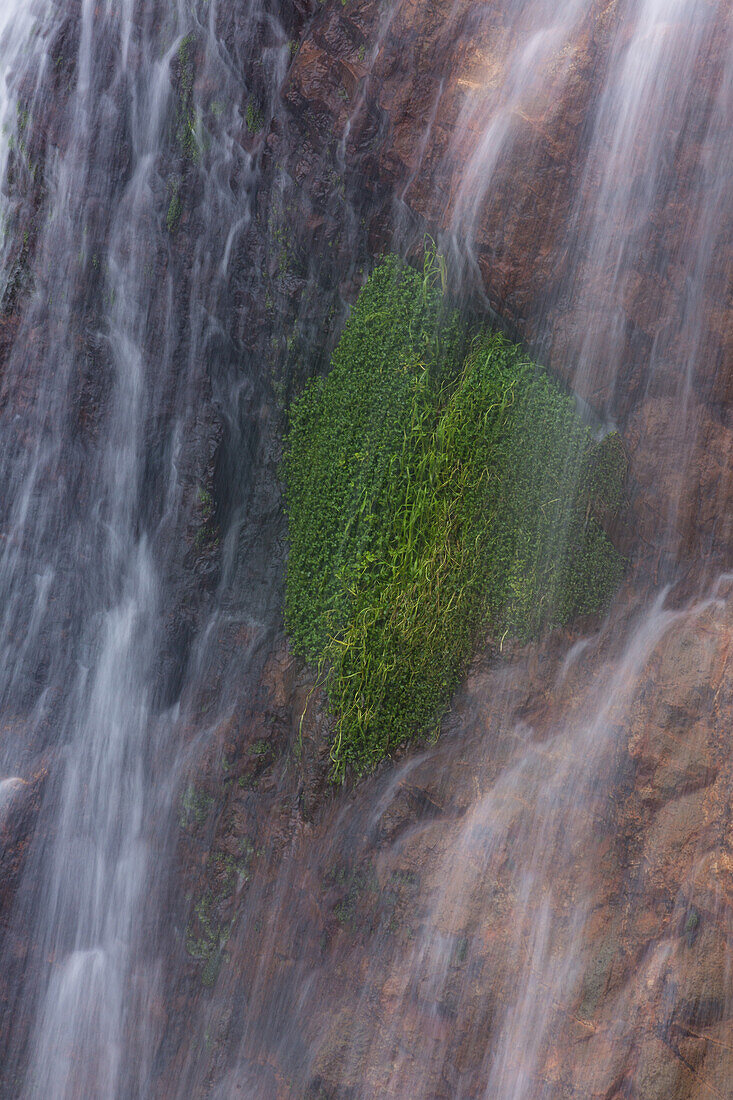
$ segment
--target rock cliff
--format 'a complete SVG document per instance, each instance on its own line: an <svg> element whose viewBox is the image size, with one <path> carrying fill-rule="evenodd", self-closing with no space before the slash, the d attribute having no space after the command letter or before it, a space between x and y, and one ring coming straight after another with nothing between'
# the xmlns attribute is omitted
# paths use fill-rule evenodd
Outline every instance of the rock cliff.
<svg viewBox="0 0 733 1100"><path fill-rule="evenodd" d="M215 17L241 107L235 174L255 213L233 244L230 279L217 307L229 324L208 346L192 389L202 412L181 446L186 524L179 548L169 559L170 598L158 683L160 708L181 706L178 767L185 773L167 846L163 914L151 936L161 960L161 994L155 1005L155 1096L175 1097L442 1098L518 1095L556 1100L723 1100L733 1089L733 827L731 823L733 589L726 575L733 553L733 394L730 209L725 187L730 14L714 4L678 5L640 48L670 51L690 92L657 109L619 120L607 89L628 41L625 5L615 0L573 5L573 24L550 27L533 79L528 33L547 5L529 4L524 22L510 0L442 5L430 0L328 0L324 5L274 5L254 28L243 4L220 5ZM618 425L629 457L628 506L615 534L631 563L610 616L517 648L484 638L436 744L405 751L359 786L335 790L327 782L329 719L312 673L292 657L281 629L283 522L277 467L287 399L326 359L373 255L391 247L415 254L426 231L439 238L472 309L494 314L588 402L594 422ZM0 825L3 843L0 918L11 911L54 749L29 745L29 776ZM177 309L184 315L205 191L172 142L166 167L179 172L182 212L168 252L150 258L159 276L175 271ZM104 394L103 351L90 345L80 355L78 433L92 448ZM288 68L274 93L255 61L290 35ZM3 301L0 348L4 356L16 336L21 279ZM620 183L609 185L615 125L633 131ZM22 208L28 231L18 269L32 268L37 184ZM76 50L73 11L57 45L59 81ZM20 971L33 949L16 926L9 940ZM230 407L223 382L237 376L237 403ZM0 988L7 1008L16 974L8 972ZM262 126L245 123L249 102L262 114ZM164 458L149 468L151 501ZM196 92L215 78L200 62ZM48 140L63 142L49 108ZM145 427L152 439L171 410ZM696 50L683 54L680 43L695 33ZM208 618L221 586L221 614ZM193 351L184 335L179 360Z"/></svg>

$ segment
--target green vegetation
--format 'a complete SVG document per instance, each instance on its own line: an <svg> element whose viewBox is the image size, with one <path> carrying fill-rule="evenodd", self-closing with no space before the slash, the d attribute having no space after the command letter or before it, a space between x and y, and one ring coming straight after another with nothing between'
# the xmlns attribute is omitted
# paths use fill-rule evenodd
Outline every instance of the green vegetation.
<svg viewBox="0 0 733 1100"><path fill-rule="evenodd" d="M270 751L270 743L266 740L261 739L254 742L250 747L249 751L251 755L258 756L262 756L268 754Z"/></svg>
<svg viewBox="0 0 733 1100"><path fill-rule="evenodd" d="M207 888L194 905L185 936L186 951L192 957L202 962L201 979L203 986L213 986L226 956L225 949L235 922L236 914L227 919L222 917L222 911L231 910L231 902L251 878L251 864L255 851L252 842L246 836L240 844L241 855L239 860L229 853L219 852L209 858L208 877L216 882L216 889Z"/></svg>
<svg viewBox="0 0 733 1100"><path fill-rule="evenodd" d="M259 105L251 98L247 104L245 115L245 120L248 132L252 135L259 133L263 129L265 120L263 113Z"/></svg>
<svg viewBox="0 0 733 1100"><path fill-rule="evenodd" d="M189 784L182 798L179 819L180 828L192 830L203 825L206 820L213 805L213 797L205 792L197 789L193 784Z"/></svg>
<svg viewBox="0 0 733 1100"><path fill-rule="evenodd" d="M195 68L193 52L195 44L195 35L189 34L182 39L178 52L179 109L177 137L185 158L197 164L200 158L200 149L197 133L198 116L194 104L193 91L195 75Z"/></svg>
<svg viewBox="0 0 733 1100"><path fill-rule="evenodd" d="M212 914L214 900L209 892L199 899L194 908L194 921L188 927L186 933L186 951L194 958L204 963L200 981L206 986L214 986L224 957L224 951L230 935L232 924L219 924Z"/></svg>
<svg viewBox="0 0 733 1100"><path fill-rule="evenodd" d="M199 486L197 492L197 510L199 518L199 523L195 538L195 545L197 549L213 549L219 545L219 528L215 521L216 505L212 494L204 486Z"/></svg>
<svg viewBox="0 0 733 1100"><path fill-rule="evenodd" d="M171 196L166 217L166 224L168 232L172 235L176 232L182 213L182 205L179 188L179 182L176 178L169 182L169 188Z"/></svg>
<svg viewBox="0 0 733 1100"><path fill-rule="evenodd" d="M303 267L298 259L293 240L292 221L296 214L295 208L289 204L284 205L276 198L271 205L269 213L267 226L271 250L277 261L277 280L281 282L289 276L297 273ZM289 350L297 336L297 325L288 338ZM272 345L277 346L278 341L275 337Z"/></svg>
<svg viewBox="0 0 733 1100"><path fill-rule="evenodd" d="M326 878L325 886L335 886L344 892L332 910L338 924L354 933L363 917L368 924L380 899L379 881L372 863L368 860L363 866L351 869L344 865L336 867Z"/></svg>
<svg viewBox="0 0 733 1100"><path fill-rule="evenodd" d="M497 333L469 333L459 314L446 305L446 269L433 248L428 248L423 272L417 273L390 256L376 268L360 295L333 356L330 375L313 380L293 406L284 467L290 548L285 605L286 625L296 651L318 667L336 722L331 754L333 780L342 780L348 766L359 776L412 735L434 733L480 630L527 641L548 627L605 607L620 578L624 564L597 521L620 503L625 460L617 437L597 444L578 416L573 400L517 347Z"/></svg>
<svg viewBox="0 0 733 1100"><path fill-rule="evenodd" d="M11 127L5 122L2 126L2 133L8 136L8 148L15 151L19 162L29 174L33 182L37 182L40 172L39 164L31 161L30 156L29 140L32 132L30 110L17 102L16 107L16 124L15 133L11 132Z"/></svg>

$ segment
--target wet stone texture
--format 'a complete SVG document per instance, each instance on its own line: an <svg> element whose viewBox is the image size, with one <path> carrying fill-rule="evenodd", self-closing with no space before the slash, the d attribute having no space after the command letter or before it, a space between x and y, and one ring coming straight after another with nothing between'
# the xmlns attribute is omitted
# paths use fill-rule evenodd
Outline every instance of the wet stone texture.
<svg viewBox="0 0 733 1100"><path fill-rule="evenodd" d="M441 1100L512 1094L567 1100L698 1100L729 1096L733 1074L731 983L731 646L733 597L726 585L710 588L733 543L730 396L730 311L717 296L730 257L717 237L709 269L704 346L695 346L678 307L686 272L674 262L680 210L692 200L699 151L723 61L725 35L711 29L697 107L648 214L654 235L623 283L622 322L597 329L609 270L598 256L577 257L592 207L574 185L597 186L588 114L600 94L610 42L618 32L618 4L592 4L571 41L559 43L554 76L510 112L514 136L471 225L478 266L490 304L528 340L538 339L551 365L621 426L630 461L629 510L617 538L638 567L603 634L560 632L525 650L499 652L487 639L458 694L437 745L414 748L354 789L335 791L328 782L330 721L322 697L281 636L221 632L222 652L262 645L261 659L235 715L208 732L195 781L181 796L178 881L185 896L174 921L168 1025L159 1063L160 1095L267 1096L335 1100L392 1096ZM389 246L397 224L413 242L426 230L450 233L470 160L497 90L505 86L516 29L500 2L478 16L473 5L442 6L413 0L390 7L353 0L317 10L294 51L279 111L261 145L263 163L280 174L288 241L278 228L268 265L281 306L306 292L310 255L331 253L347 299L358 285L345 211L356 212L373 253ZM670 571L669 559L688 563L667 605L680 608L633 645L646 626L633 615ZM278 512L265 489L258 523L271 523ZM214 669L202 692L217 697ZM680 538L670 547L662 536L671 526Z"/></svg>
<svg viewBox="0 0 733 1100"><path fill-rule="evenodd" d="M542 26L542 13L529 4L525 27L511 2L443 5L412 0L390 5L352 0L347 5L329 4L315 17L295 56L283 93L290 120L271 144L288 171L317 201L339 181L344 190L371 194L370 231L374 248L383 247L399 222L470 240L489 303L527 341L537 341L540 356L600 412L635 434L647 427L657 438L632 452L632 471L644 531L656 539L672 521L679 532L682 552L725 557L731 552L730 360L732 341L730 213L708 158L729 156L719 109L724 95L729 13L683 14L661 26L661 47L676 59L694 30L698 48L686 74L694 91L680 104L670 83L668 110L647 104L648 124L632 112L627 124L635 143L623 151L622 187L608 187L597 204L610 154L603 94L614 60L628 42L621 5L600 0L588 6L517 91L513 83L534 18ZM692 304L687 294L699 248L704 256L701 296ZM638 97L654 92L642 85Z"/></svg>
<svg viewBox="0 0 733 1100"><path fill-rule="evenodd" d="M207 1063L216 1095L235 1095L235 1083L250 1081L255 1095L326 1097L478 1097L493 1080L498 1090L525 1068L527 1095L554 1097L724 1097L733 1072L730 991L731 768L728 733L733 711L729 661L733 626L732 594L722 586L716 598L669 616L629 665L623 638L635 625L619 614L615 642L606 634L567 662L570 637L558 632L543 645L476 661L458 695L437 747L413 751L349 793L326 788L323 709L285 647L268 660L248 719L219 733L226 766L211 764L200 821L191 816L184 827L188 881L196 860L195 895L212 896L215 927L228 930L213 981L205 958L191 962L190 997L209 1000Z"/></svg>

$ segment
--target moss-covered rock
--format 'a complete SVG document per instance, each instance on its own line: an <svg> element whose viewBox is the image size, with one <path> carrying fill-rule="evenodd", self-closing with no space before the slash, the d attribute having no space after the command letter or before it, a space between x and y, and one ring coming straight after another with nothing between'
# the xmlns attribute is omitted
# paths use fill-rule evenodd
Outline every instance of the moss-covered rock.
<svg viewBox="0 0 733 1100"><path fill-rule="evenodd" d="M348 765L360 775L409 736L436 728L480 627L526 640L546 627L604 607L620 578L623 563L595 518L618 506L624 469L623 452L613 439L598 446L578 415L573 401L518 348L497 333L469 334L458 313L447 308L443 292L444 270L432 251L421 274L389 257L377 267L360 295L337 348L327 378L314 380L293 407L285 464L290 552L285 603L286 625L297 650L320 668L337 722L332 754L334 778L342 778Z"/></svg>

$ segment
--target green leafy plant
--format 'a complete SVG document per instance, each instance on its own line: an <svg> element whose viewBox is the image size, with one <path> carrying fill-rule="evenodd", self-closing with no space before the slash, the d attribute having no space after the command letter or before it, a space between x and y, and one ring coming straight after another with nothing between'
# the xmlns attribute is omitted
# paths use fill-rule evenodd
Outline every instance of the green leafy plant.
<svg viewBox="0 0 733 1100"><path fill-rule="evenodd" d="M335 719L331 777L340 781L348 768L361 775L410 736L435 732L480 630L527 640L547 627L604 607L620 579L623 563L598 522L619 503L625 460L617 438L597 445L571 400L539 366L498 333L470 333L460 315L446 304L446 266L430 242L421 273L389 256L376 268L361 293L335 351L329 376L313 380L293 406L284 465L290 543L284 618L295 649L319 668Z"/></svg>
<svg viewBox="0 0 733 1100"><path fill-rule="evenodd" d="M251 98L247 104L245 115L245 121L248 131L252 136L258 133L263 129L265 120L263 113L259 105Z"/></svg>
<svg viewBox="0 0 733 1100"><path fill-rule="evenodd" d="M202 984L208 987L215 985L225 954L225 950L233 923L223 924L216 920L214 915L215 901L211 893L207 892L199 898L194 908L193 917L186 930L185 946L188 954L203 963L201 978Z"/></svg>
<svg viewBox="0 0 733 1100"><path fill-rule="evenodd" d="M195 545L197 549L215 549L219 544L219 528L215 521L216 505L211 492L203 486L199 486L197 490L197 497L196 502L199 521L195 537Z"/></svg>
<svg viewBox="0 0 733 1100"><path fill-rule="evenodd" d="M195 107L193 94L195 75L195 63L194 59L195 39L194 34L188 34L181 40L177 58L178 66L179 104L177 137L185 158L195 163L199 161L201 153L198 137L198 113Z"/></svg>
<svg viewBox="0 0 733 1100"><path fill-rule="evenodd" d="M179 823L182 829L193 829L201 827L205 822L213 805L213 797L207 793L196 788L193 784L189 784L182 797L179 818Z"/></svg>
<svg viewBox="0 0 733 1100"><path fill-rule="evenodd" d="M169 189L171 196L166 216L166 226L169 234L173 235L176 231L178 227L182 213L182 203L180 195L180 185L178 179L174 179L169 182Z"/></svg>

